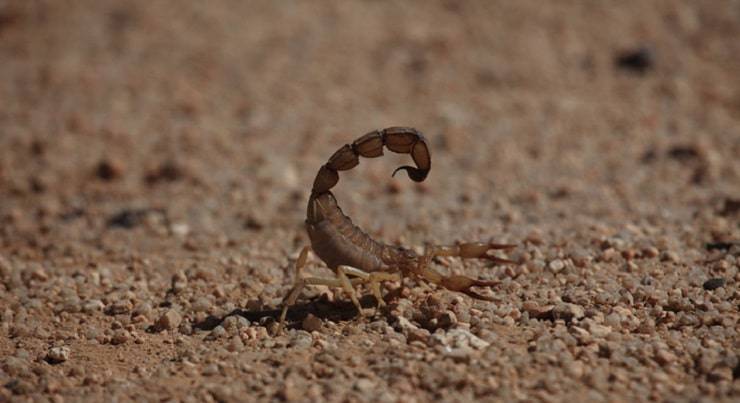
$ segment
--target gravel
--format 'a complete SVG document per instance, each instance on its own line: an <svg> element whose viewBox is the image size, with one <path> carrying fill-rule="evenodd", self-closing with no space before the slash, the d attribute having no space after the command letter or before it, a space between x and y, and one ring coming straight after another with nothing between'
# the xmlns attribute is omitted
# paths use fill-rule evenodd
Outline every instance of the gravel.
<svg viewBox="0 0 740 403"><path fill-rule="evenodd" d="M303 329L308 332L320 331L322 327L322 322L319 318L314 315L309 313L303 320L301 325Z"/></svg>
<svg viewBox="0 0 740 403"><path fill-rule="evenodd" d="M116 345L123 344L127 342L131 339L131 335L128 331L122 329L116 330L111 338L111 344Z"/></svg>
<svg viewBox="0 0 740 403"><path fill-rule="evenodd" d="M66 362L68 359L69 361L71 350L67 347L53 347L48 350L46 357L49 362L54 364Z"/></svg>
<svg viewBox="0 0 740 403"><path fill-rule="evenodd" d="M179 326L182 321L182 317L177 311L170 309L163 313L157 321L155 325L157 329L162 330L171 330L175 329Z"/></svg>
<svg viewBox="0 0 740 403"><path fill-rule="evenodd" d="M703 287L705 290L709 290L709 291L724 287L726 282L724 278L713 278L708 280L703 283Z"/></svg>

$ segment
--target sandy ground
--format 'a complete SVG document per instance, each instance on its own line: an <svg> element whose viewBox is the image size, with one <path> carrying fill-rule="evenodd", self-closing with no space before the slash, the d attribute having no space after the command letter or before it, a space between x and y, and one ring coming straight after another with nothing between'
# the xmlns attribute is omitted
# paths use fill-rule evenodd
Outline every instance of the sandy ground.
<svg viewBox="0 0 740 403"><path fill-rule="evenodd" d="M194 401L310 400L347 401L737 401L740 397L740 313L740 4L736 1L469 1L246 2L238 1L89 1L0 1L0 401ZM388 308L374 311L374 298L365 296L366 316L359 318L344 293L320 287L308 288L290 314L288 332L273 338L275 310L293 282L296 254L308 241L302 222L314 173L337 148L371 130L396 125L413 126L425 133L431 145L433 170L422 185L389 174L408 157L395 155L365 162L343 175L335 193L343 209L371 235L391 244L417 245L479 240L518 244L504 255L521 263L507 267L449 258L434 262L441 270L501 281L501 285L481 292L495 297L495 302L478 301L410 278L399 296L399 284L387 284ZM327 274L318 258L312 257L307 272Z"/></svg>

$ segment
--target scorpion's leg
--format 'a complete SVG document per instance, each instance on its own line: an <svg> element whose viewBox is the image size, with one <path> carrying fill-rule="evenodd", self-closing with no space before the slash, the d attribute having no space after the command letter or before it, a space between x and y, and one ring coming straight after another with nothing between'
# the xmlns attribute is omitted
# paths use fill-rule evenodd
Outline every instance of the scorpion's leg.
<svg viewBox="0 0 740 403"><path fill-rule="evenodd" d="M488 251L499 249L509 249L515 247L515 245L474 242L448 246L428 246L424 256L419 262L418 273L423 277L432 282L450 290L464 293L474 298L491 301L494 300L492 298L479 294L472 290L471 287L490 287L499 284L499 281L493 280L484 280L474 279L460 275L445 276L430 266L432 258L436 256L449 256L465 258L475 258L488 259L496 263L517 263L507 259L500 258L487 254Z"/></svg>
<svg viewBox="0 0 740 403"><path fill-rule="evenodd" d="M357 297L357 294L352 282L347 276L347 274L351 274L358 277L363 278L357 274L361 273L365 276L369 275L368 274L358 269L349 266L341 265L337 267L336 273L339 280L342 288L349 294L351 299L353 303L357 309L360 315L363 315L362 307Z"/></svg>
<svg viewBox="0 0 740 403"><path fill-rule="evenodd" d="M438 285L450 290L464 293L474 298L493 302L492 298L479 294L470 288L476 286L481 287L491 287L499 284L499 281L491 280L479 280L460 275L454 275L446 276L436 270L425 263L421 263L417 273L427 280Z"/></svg>
<svg viewBox="0 0 740 403"><path fill-rule="evenodd" d="M378 307L384 307L386 304L381 293L380 287L380 283L384 281L402 281L401 275L398 273L378 272L374 272L370 274L368 281L370 289L377 301Z"/></svg>
<svg viewBox="0 0 740 403"><path fill-rule="evenodd" d="M287 315L288 308L294 304L303 289L306 285L324 285L330 287L343 287L343 283L337 278L306 277L308 278L299 279L283 301L283 306L278 327L276 334L280 334L284 326L284 322Z"/></svg>
<svg viewBox="0 0 740 403"><path fill-rule="evenodd" d="M289 306L294 304L296 300L306 283L301 277L301 272L306 263L310 249L310 246L304 246L295 262L295 270L296 272L293 286L282 302L282 309L276 334L279 334L282 330Z"/></svg>
<svg viewBox="0 0 740 403"><path fill-rule="evenodd" d="M293 286L282 302L282 309L276 334L280 334L284 325L287 314L288 308L294 304L303 289L307 285L324 285L332 287L341 287L342 285L338 278L320 278L316 277L302 278L301 275L302 270L306 263L310 249L307 245L301 251L296 261L295 266L296 272Z"/></svg>
<svg viewBox="0 0 740 403"><path fill-rule="evenodd" d="M346 275L356 276L358 278L352 279L352 285L364 283L368 284L370 289L377 301L378 307L381 307L386 305L380 289L380 283L384 281L399 281L400 277L398 273L378 272L374 272L368 273L362 270L349 266L341 266Z"/></svg>
<svg viewBox="0 0 740 403"><path fill-rule="evenodd" d="M401 279L397 273L376 272L368 273L359 269L349 266L339 266L345 275L351 275L357 277L351 281L352 285L367 283L373 295L377 301L378 307L382 307L386 305L380 289L380 283L384 281L397 281ZM352 292L348 291L352 296L353 288Z"/></svg>

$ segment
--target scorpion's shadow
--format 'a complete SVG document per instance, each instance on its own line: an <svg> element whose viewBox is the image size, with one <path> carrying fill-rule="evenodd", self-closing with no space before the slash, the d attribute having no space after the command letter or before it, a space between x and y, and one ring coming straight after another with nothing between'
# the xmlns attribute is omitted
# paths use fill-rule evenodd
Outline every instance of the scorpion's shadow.
<svg viewBox="0 0 740 403"><path fill-rule="evenodd" d="M299 328L301 321L311 314L323 320L330 320L334 322L348 321L357 318L359 314L351 301L328 301L322 296L316 296L306 302L290 305L286 319L286 328ZM237 308L222 317L210 316L192 326L199 330L209 331L220 325L228 316L241 316L253 323L260 323L265 324L271 321L277 321L282 309L249 310ZM359 299L363 308L372 308L376 306L376 301L373 296L367 295Z"/></svg>

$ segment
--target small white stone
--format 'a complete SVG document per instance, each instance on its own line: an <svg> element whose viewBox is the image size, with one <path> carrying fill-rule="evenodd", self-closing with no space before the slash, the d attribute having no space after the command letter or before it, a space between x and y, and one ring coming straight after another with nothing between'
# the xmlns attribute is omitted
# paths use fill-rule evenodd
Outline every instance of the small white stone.
<svg viewBox="0 0 740 403"><path fill-rule="evenodd" d="M210 336L213 338L219 338L224 337L228 334L227 333L224 327L220 325L218 326L217 326L211 331Z"/></svg>
<svg viewBox="0 0 740 403"><path fill-rule="evenodd" d="M558 273L564 269L565 268L565 264L562 260L558 259L554 259L556 260L551 261L548 266L554 273Z"/></svg>
<svg viewBox="0 0 740 403"><path fill-rule="evenodd" d="M607 336L612 332L612 328L608 326L600 325L593 322L589 324L589 331L593 337L598 338L603 338Z"/></svg>
<svg viewBox="0 0 740 403"><path fill-rule="evenodd" d="M659 348L655 353L655 360L660 364L664 366L672 363L677 360L677 356L670 351L664 348Z"/></svg>
<svg viewBox="0 0 740 403"><path fill-rule="evenodd" d="M180 237L184 237L188 235L190 232L190 227L185 223L176 223L171 226L171 230L173 234Z"/></svg>
<svg viewBox="0 0 740 403"><path fill-rule="evenodd" d="M103 302L97 299L93 299L85 302L82 307L82 311L89 314L90 313L102 311L104 309L104 305Z"/></svg>
<svg viewBox="0 0 740 403"><path fill-rule="evenodd" d="M111 339L111 344L116 345L123 344L127 342L131 337L130 333L127 331L122 329L118 329L114 334Z"/></svg>
<svg viewBox="0 0 740 403"><path fill-rule="evenodd" d="M243 349L244 348L244 344L240 337L239 336L236 336L232 337L228 345L227 346L227 350L231 352L237 352Z"/></svg>
<svg viewBox="0 0 740 403"><path fill-rule="evenodd" d="M456 328L450 330L445 333L437 331L432 335L432 339L443 346L455 349L458 348L463 348L463 349L471 347L477 349L483 349L491 345L488 342L476 336L467 330L460 328Z"/></svg>
<svg viewBox="0 0 740 403"><path fill-rule="evenodd" d="M312 335L308 332L304 330L296 331L290 341L290 346L299 349L303 349L311 347L313 343L313 339Z"/></svg>
<svg viewBox="0 0 740 403"><path fill-rule="evenodd" d="M195 312L204 312L208 311L211 306L211 302L208 298L202 297L198 297L193 303L191 307Z"/></svg>
<svg viewBox="0 0 740 403"><path fill-rule="evenodd" d="M219 370L218 365L214 364L209 364L211 365L208 365L203 369L202 374L205 376L211 376L215 375L219 373Z"/></svg>
<svg viewBox="0 0 740 403"><path fill-rule="evenodd" d="M571 303L563 303L556 305L553 309L553 316L557 319L563 319L567 321L571 321L575 319L580 319L585 316L585 312L584 308L579 305Z"/></svg>
<svg viewBox="0 0 740 403"><path fill-rule="evenodd" d="M171 330L177 328L182 321L182 317L176 310L170 309L163 314L158 320L156 324L156 327L161 330Z"/></svg>
<svg viewBox="0 0 740 403"><path fill-rule="evenodd" d="M61 347L54 347L49 350L47 354L47 358L50 362L55 363L59 363L64 362L68 360L70 355L70 349L65 346Z"/></svg>
<svg viewBox="0 0 740 403"><path fill-rule="evenodd" d="M356 390L363 393L363 394L367 394L371 392L375 387L374 383L370 380L366 378L359 378L355 383L353 387Z"/></svg>
<svg viewBox="0 0 740 403"><path fill-rule="evenodd" d="M128 299L124 299L115 302L108 307L108 312L113 315L124 314L128 313L133 309L133 305Z"/></svg>

